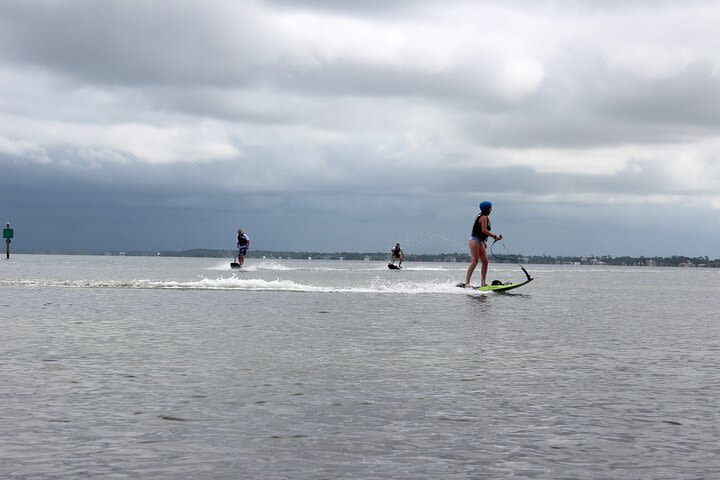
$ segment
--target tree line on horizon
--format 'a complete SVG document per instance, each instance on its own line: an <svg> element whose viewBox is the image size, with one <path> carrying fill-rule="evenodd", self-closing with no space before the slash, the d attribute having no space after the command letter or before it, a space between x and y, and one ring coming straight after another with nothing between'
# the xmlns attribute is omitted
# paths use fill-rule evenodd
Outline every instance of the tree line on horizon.
<svg viewBox="0 0 720 480"><path fill-rule="evenodd" d="M518 262L528 264L569 264L592 265L634 266L683 267L707 267L716 268L720 267L720 259L710 259L706 256L699 257L681 256L662 257L658 256L651 257L611 256L562 256L505 254L500 258L492 258L493 262L504 263ZM381 252L332 252L250 250L245 258L287 259L352 260L389 261L389 253ZM100 252L40 251L17 251L17 253L40 253L102 255L188 257L234 258L237 252L233 250L203 249L190 249L178 251L163 250L159 251L132 251L122 252L118 251ZM470 256L464 253L417 254L405 253L405 262L470 262Z"/></svg>

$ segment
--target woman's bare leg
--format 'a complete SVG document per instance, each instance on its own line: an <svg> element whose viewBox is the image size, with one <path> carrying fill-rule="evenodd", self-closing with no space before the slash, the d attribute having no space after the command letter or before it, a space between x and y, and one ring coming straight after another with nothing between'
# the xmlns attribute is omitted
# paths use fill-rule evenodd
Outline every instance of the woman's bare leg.
<svg viewBox="0 0 720 480"><path fill-rule="evenodd" d="M488 261L486 245L483 241L479 248L479 253L480 259L482 263L481 270L481 286L487 286L486 278L488 269Z"/></svg>
<svg viewBox="0 0 720 480"><path fill-rule="evenodd" d="M465 284L466 288L470 287L470 283L471 277L478 263L480 256L480 243L474 240L470 240L468 245L471 258L471 262L468 268L466 276L466 280Z"/></svg>

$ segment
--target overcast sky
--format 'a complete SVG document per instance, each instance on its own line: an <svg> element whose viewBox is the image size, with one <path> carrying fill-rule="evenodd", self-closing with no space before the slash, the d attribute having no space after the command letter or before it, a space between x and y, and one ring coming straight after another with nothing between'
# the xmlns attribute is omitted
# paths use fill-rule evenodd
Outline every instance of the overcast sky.
<svg viewBox="0 0 720 480"><path fill-rule="evenodd" d="M407 253L464 252L479 201L493 201L492 230L505 235L510 251L528 254L573 255L720 255L720 1L576 1L382 0L364 1L278 0L272 1L0 0L0 220L15 227L14 248L100 250L234 248L234 230L242 225L258 250L385 251L399 240Z"/></svg>

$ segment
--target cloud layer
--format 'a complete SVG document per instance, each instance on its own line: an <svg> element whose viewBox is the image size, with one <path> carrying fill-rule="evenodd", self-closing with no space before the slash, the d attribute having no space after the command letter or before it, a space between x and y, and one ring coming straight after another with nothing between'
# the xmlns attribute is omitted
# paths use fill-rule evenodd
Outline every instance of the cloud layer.
<svg viewBox="0 0 720 480"><path fill-rule="evenodd" d="M462 251L478 201L489 198L496 202L495 224L517 251L556 254L689 254L719 256L720 221L720 52L715 45L720 6L710 1L682 2L451 2L183 1L176 2L60 0L8 0L0 8L0 187L9 200L0 212L28 235L27 248L179 248L232 246L232 231L239 223L256 236L257 249L377 250L402 240L416 251Z"/></svg>

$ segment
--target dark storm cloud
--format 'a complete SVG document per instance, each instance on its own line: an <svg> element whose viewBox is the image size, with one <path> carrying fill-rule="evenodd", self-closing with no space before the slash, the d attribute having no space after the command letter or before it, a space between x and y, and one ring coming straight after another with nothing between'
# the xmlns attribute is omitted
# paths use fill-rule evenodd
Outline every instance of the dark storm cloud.
<svg viewBox="0 0 720 480"><path fill-rule="evenodd" d="M491 197L503 213L497 224L514 239L512 245L525 251L563 253L551 238L530 240L525 229L544 224L570 238L584 239L581 245L592 245L596 234L600 239L612 220L609 210L557 200L549 203L513 201L513 192L537 199L549 194L614 195L633 189L637 195L667 193L663 178L647 177L645 171L608 177L541 174L524 167L483 170L472 168L430 168L382 178L363 178L360 168L355 177L332 183L303 181L301 185L262 189L245 189L242 182L231 188L217 188L215 178L232 174L233 164L156 166L136 169L118 165L103 171L69 172L59 166L25 165L3 159L5 173L0 185L6 199L3 212L25 233L24 248L42 248L51 237L56 248L74 248L136 249L224 248L230 227L238 223L248 226L267 249L289 249L283 242L292 231L294 249L335 251L383 249L387 235L397 237L417 249L432 248L438 251L463 251L466 225L479 199ZM608 244L598 241L597 253L607 253Z"/></svg>

